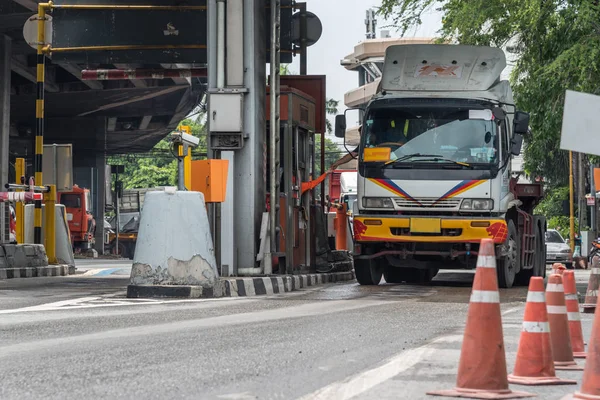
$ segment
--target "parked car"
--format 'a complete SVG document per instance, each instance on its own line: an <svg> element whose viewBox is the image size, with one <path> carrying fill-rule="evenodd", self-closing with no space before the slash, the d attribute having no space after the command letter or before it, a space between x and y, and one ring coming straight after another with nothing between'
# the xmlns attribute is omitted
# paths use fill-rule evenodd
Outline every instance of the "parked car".
<svg viewBox="0 0 600 400"><path fill-rule="evenodd" d="M572 262L572 252L570 247L563 238L558 231L553 229L550 229L546 231L545 239L547 251L546 252L546 262L549 263L559 262L564 263L568 263Z"/></svg>

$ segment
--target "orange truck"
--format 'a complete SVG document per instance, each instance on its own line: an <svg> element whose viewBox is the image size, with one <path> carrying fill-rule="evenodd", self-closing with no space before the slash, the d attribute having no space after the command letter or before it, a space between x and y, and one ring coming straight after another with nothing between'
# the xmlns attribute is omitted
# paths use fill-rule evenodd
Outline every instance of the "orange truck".
<svg viewBox="0 0 600 400"><path fill-rule="evenodd" d="M95 237L96 223L92 211L91 199L89 189L81 188L77 185L73 185L72 191L58 193L58 202L66 207L67 219L71 236L71 242L76 253L87 250L92 249L95 243Z"/></svg>

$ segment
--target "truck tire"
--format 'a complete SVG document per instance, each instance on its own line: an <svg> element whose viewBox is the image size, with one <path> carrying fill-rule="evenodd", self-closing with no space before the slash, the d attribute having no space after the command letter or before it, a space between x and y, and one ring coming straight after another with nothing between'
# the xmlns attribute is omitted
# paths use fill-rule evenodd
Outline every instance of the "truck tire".
<svg viewBox="0 0 600 400"><path fill-rule="evenodd" d="M536 225L534 245L534 265L532 269L527 270L523 270L517 274L516 280L516 284L520 286L528 286L530 279L533 276L545 278L546 269L545 258L546 260L545 243L545 235L542 234L542 228L538 225Z"/></svg>
<svg viewBox="0 0 600 400"><path fill-rule="evenodd" d="M361 285L379 285L383 274L382 268L376 265L375 260L369 259L354 259L354 268L357 281Z"/></svg>
<svg viewBox="0 0 600 400"><path fill-rule="evenodd" d="M406 279L408 269L390 266L386 266L383 271L383 277L387 283L392 283L396 284L404 282Z"/></svg>
<svg viewBox="0 0 600 400"><path fill-rule="evenodd" d="M505 255L497 260L497 274L499 287L504 288L511 288L515 282L516 273L520 268L521 243L519 239L518 232L513 221L509 220L507 224L508 228L507 238L505 244L506 250L507 250Z"/></svg>

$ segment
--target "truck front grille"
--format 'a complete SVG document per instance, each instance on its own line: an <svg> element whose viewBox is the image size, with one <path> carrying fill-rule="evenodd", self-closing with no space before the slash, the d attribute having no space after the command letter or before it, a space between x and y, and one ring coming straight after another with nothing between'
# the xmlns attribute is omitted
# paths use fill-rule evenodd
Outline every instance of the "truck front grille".
<svg viewBox="0 0 600 400"><path fill-rule="evenodd" d="M441 229L441 233L420 233L410 232L410 228L390 228L392 235L397 236L433 236L431 237L447 236L454 237L462 235L462 229L457 228L455 229Z"/></svg>
<svg viewBox="0 0 600 400"><path fill-rule="evenodd" d="M446 199L440 200L433 198L415 198L414 200L401 198L394 199L397 206L403 209L420 209L424 208L445 209L455 209L459 207L461 199Z"/></svg>

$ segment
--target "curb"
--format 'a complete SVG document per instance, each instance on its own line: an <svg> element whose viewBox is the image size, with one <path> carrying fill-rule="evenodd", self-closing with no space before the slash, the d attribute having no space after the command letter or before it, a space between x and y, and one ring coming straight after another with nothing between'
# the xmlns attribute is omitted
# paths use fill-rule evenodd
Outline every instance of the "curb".
<svg viewBox="0 0 600 400"><path fill-rule="evenodd" d="M0 279L29 278L40 277L63 276L67 276L75 273L74 268L68 265L57 265L59 266L51 265L53 266L35 267L13 268L0 268Z"/></svg>
<svg viewBox="0 0 600 400"><path fill-rule="evenodd" d="M270 295L296 291L303 288L331 283L355 280L354 270L348 272L307 274L264 277L230 278L222 278L219 286L214 288L207 288L200 286L180 285L127 285L127 298L135 298L167 297L186 298L208 298L231 297L246 297L262 295Z"/></svg>

